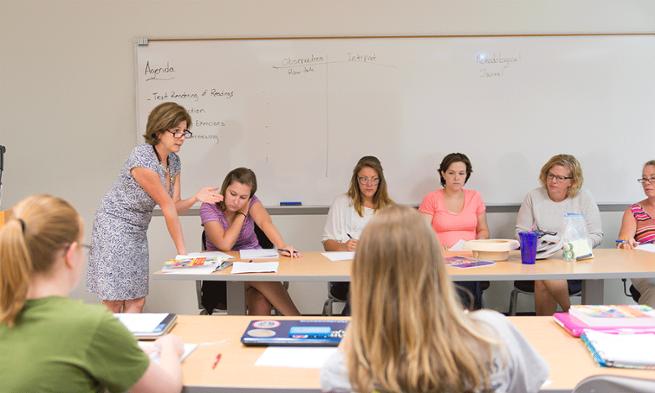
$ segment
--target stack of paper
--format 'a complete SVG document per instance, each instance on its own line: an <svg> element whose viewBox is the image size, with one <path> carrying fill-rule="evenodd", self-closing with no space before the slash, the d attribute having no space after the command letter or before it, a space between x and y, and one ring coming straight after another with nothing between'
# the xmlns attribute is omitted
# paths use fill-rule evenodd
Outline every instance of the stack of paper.
<svg viewBox="0 0 655 393"><path fill-rule="evenodd" d="M231 273L233 274L254 273L278 272L279 262L263 262L257 263L237 262L233 262Z"/></svg>
<svg viewBox="0 0 655 393"><path fill-rule="evenodd" d="M276 249L252 249L248 250L240 250L240 259L254 259L275 258L279 258L279 255Z"/></svg>

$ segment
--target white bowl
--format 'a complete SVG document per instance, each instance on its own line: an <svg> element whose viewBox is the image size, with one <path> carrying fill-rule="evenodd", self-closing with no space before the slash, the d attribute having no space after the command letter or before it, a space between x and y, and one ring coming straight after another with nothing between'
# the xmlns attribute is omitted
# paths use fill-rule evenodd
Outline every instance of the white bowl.
<svg viewBox="0 0 655 393"><path fill-rule="evenodd" d="M471 240L466 242L465 247L473 252L473 256L477 258L498 261L503 261L509 259L509 252L519 247L518 241L513 239L480 239L476 240Z"/></svg>

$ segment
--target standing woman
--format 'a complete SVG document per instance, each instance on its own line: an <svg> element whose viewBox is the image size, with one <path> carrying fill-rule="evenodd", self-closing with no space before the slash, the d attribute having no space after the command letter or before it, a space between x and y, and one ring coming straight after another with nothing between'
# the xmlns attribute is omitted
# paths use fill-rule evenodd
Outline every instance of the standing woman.
<svg viewBox="0 0 655 393"><path fill-rule="evenodd" d="M363 231L352 266L352 317L345 336L338 349L325 363L321 372L321 387L323 391L350 392L482 392L527 393L539 391L548 374L548 365L502 314L489 310L466 312L459 305L445 266L441 249L429 225L413 208L394 206L379 211Z"/></svg>
<svg viewBox="0 0 655 393"><path fill-rule="evenodd" d="M646 199L632 205L625 210L618 238L624 242L618 243L617 247L625 249L632 249L639 244L647 244L655 242L655 159L645 163L642 172L642 177L637 180L641 183ZM651 278L633 278L631 281L636 289L640 292L639 303L649 305L655 308L655 279Z"/></svg>
<svg viewBox="0 0 655 393"><path fill-rule="evenodd" d="M373 156L364 156L357 163L353 170L348 192L336 197L329 210L322 238L323 246L326 251L355 251L360 234L370 219L378 211L394 202L388 197L387 185L382 166L378 158ZM349 284L345 282L332 282L329 287L332 295L340 300L347 300L349 288ZM344 314L349 314L347 306Z"/></svg>
<svg viewBox="0 0 655 393"><path fill-rule="evenodd" d="M464 189L464 186L472 174L472 166L468 157L461 153L450 153L444 157L440 164L439 169L440 182L442 187L428 194L423 200L418 211L424 215L432 227L443 247L447 250L461 240L488 239L489 235L486 217L486 208L480 193L474 190ZM488 286L488 282L457 282L458 292L464 304L470 306L470 300L469 293L473 295L474 309L482 308L482 286Z"/></svg>
<svg viewBox="0 0 655 393"><path fill-rule="evenodd" d="M550 158L541 169L539 179L542 186L529 192L522 203L517 216L516 232L537 230L545 232L556 232L552 240L556 243L561 239L565 213L580 213L584 218L588 235L588 241L592 248L599 246L603 237L600 215L598 207L590 193L582 189L583 175L580 163L574 156L566 154L559 154ZM570 307L570 301L569 294L577 292L581 286L581 280L543 280L534 282L535 304L536 315L547 316L551 315L556 311L558 303L565 313Z"/></svg>
<svg viewBox="0 0 655 393"><path fill-rule="evenodd" d="M146 143L135 147L123 167L118 179L103 199L97 212L93 228L92 245L87 276L87 288L98 296L112 312L142 312L148 291L149 263L147 232L154 207L160 205L168 230L178 254L187 254L178 214L185 211L198 201L214 203L222 200L216 188L205 187L191 198L182 200L180 194L180 180L181 163L177 154L186 139L193 135L188 129L191 124L191 117L183 107L173 102L166 102L155 107L149 115L144 136Z"/></svg>
<svg viewBox="0 0 655 393"><path fill-rule="evenodd" d="M139 347L133 335L103 306L84 304L68 297L71 291L78 283L84 268L83 224L81 218L72 206L62 199L46 195L36 195L22 200L12 210L5 225L0 231L0 391L7 392L103 392L180 392L182 385L182 374L180 364L182 345L180 339L168 334L157 341L161 361L153 363Z"/></svg>
<svg viewBox="0 0 655 393"><path fill-rule="evenodd" d="M256 174L251 169L240 167L229 172L222 183L221 192L224 198L222 202L213 204L205 203L201 204L200 215L202 224L205 228L206 242L205 246L207 251L235 251L261 248L255 232L255 224L259 227L283 256L299 257L300 253L295 250L293 246L286 244L281 235L273 223L269 214L261 202L255 195L257 188ZM249 314L254 315L269 315L273 306L284 315L299 315L299 312L282 283L278 282L258 282L246 282L246 301ZM211 303L203 294L213 292L210 288L216 284L210 281L204 281L202 305ZM208 307L209 313L214 308Z"/></svg>

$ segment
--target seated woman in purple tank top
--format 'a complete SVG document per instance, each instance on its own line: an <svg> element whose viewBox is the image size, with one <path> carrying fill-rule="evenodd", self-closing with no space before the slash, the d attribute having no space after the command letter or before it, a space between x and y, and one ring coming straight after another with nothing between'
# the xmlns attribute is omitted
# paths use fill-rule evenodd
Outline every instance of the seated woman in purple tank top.
<svg viewBox="0 0 655 393"><path fill-rule="evenodd" d="M221 194L225 197L222 202L216 204L202 203L200 211L201 220L206 232L206 250L211 251L232 251L261 248L254 231L255 223L270 240L276 248L286 250L281 252L282 255L295 257L300 255L293 247L285 243L282 237L272 222L270 215L255 195L257 188L256 176L252 170L245 168L236 168L228 173L221 187ZM250 315L269 315L273 306L284 315L299 315L298 311L283 285L279 282L246 282L246 304Z"/></svg>

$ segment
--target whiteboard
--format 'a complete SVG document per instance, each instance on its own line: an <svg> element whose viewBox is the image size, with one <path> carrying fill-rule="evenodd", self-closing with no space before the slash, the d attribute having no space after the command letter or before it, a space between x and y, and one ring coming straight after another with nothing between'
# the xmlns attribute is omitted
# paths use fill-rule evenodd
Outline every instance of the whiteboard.
<svg viewBox="0 0 655 393"><path fill-rule="evenodd" d="M253 169L258 177L258 195L265 205L276 205L281 201L300 201L305 205L329 205L335 196L346 191L354 164L363 155L377 155L382 161L392 198L401 203L419 203L423 196L439 186L437 166L444 154L461 151L471 158L474 172L466 187L479 190L488 204L519 204L527 192L538 185L538 171L547 159L557 153L572 153L582 162L586 186L599 203L629 203L643 198L637 180L644 162L655 157L655 35L605 35L593 36L421 37L186 40L155 40L136 48L137 142L142 143L148 112L163 101L175 101L189 109L194 137L186 141L181 151L183 195L190 195L203 185L220 185L228 170L242 165Z"/></svg>

